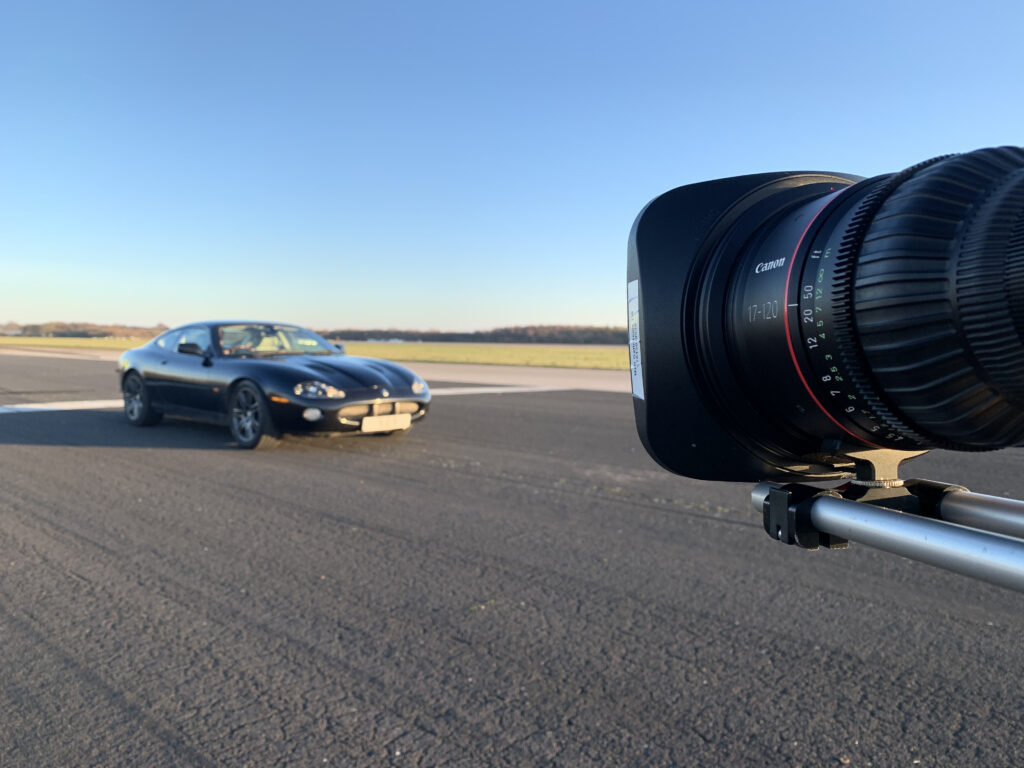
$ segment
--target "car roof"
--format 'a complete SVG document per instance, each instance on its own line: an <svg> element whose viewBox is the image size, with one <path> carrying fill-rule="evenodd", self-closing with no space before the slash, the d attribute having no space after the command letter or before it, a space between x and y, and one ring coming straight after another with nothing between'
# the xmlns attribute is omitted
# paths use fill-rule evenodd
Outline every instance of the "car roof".
<svg viewBox="0 0 1024 768"><path fill-rule="evenodd" d="M234 320L230 319L228 320L210 320L185 323L174 327L168 330L177 330L189 327L200 326L215 327L225 325L276 325L302 328L304 326L291 322L283 322L263 320Z"/></svg>

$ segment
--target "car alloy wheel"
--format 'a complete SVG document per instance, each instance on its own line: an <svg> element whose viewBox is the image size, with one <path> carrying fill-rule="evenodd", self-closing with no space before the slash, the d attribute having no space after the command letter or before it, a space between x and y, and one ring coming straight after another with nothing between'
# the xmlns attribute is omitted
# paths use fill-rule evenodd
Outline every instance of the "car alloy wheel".
<svg viewBox="0 0 1024 768"><path fill-rule="evenodd" d="M260 390L252 383L242 382L235 388L230 401L230 431L240 447L247 449L255 448L263 438L275 434L275 430L271 420L265 398Z"/></svg>
<svg viewBox="0 0 1024 768"><path fill-rule="evenodd" d="M136 376L131 376L125 381L124 392L124 403L126 415L130 421L135 422L139 421L141 416L144 411L141 383Z"/></svg>
<svg viewBox="0 0 1024 768"><path fill-rule="evenodd" d="M125 376L122 385L125 413L130 423L139 426L147 426L157 423L162 418L162 413L152 408L147 387L141 377L136 372L131 372Z"/></svg>

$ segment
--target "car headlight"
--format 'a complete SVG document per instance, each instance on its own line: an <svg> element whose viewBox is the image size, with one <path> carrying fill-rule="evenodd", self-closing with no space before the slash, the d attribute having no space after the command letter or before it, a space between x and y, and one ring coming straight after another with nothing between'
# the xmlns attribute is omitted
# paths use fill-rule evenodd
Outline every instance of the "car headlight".
<svg viewBox="0 0 1024 768"><path fill-rule="evenodd" d="M326 398L339 399L347 397L345 392L333 386L321 381L314 380L299 383L294 386L293 393L297 396L312 398Z"/></svg>
<svg viewBox="0 0 1024 768"><path fill-rule="evenodd" d="M422 393L427 390L427 385L422 379L416 378L413 382L411 386L412 392L418 394Z"/></svg>

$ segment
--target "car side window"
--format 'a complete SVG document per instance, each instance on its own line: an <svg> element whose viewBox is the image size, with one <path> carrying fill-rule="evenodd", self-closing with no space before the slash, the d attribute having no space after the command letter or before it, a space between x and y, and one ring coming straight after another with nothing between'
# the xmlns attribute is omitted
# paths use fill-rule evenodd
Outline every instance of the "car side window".
<svg viewBox="0 0 1024 768"><path fill-rule="evenodd" d="M181 333L179 330L170 330L161 335L155 340L155 344L160 348L166 351L174 351L177 347L179 337Z"/></svg>
<svg viewBox="0 0 1024 768"><path fill-rule="evenodd" d="M193 326L183 330L175 345L175 349L180 345L184 343L194 343L198 345L200 349L205 351L210 349L211 341L210 331L206 327L200 326Z"/></svg>

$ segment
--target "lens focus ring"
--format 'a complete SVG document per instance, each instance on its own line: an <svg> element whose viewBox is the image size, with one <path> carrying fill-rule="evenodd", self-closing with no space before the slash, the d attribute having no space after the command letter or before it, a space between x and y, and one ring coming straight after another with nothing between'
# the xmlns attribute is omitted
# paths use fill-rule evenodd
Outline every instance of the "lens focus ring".
<svg viewBox="0 0 1024 768"><path fill-rule="evenodd" d="M1024 315L1024 150L1002 147L952 157L925 167L898 187L882 204L864 235L853 278L852 297L855 331L877 388L891 407L936 446L965 450L1008 446L1024 441L1024 349L1021 332Z"/></svg>

